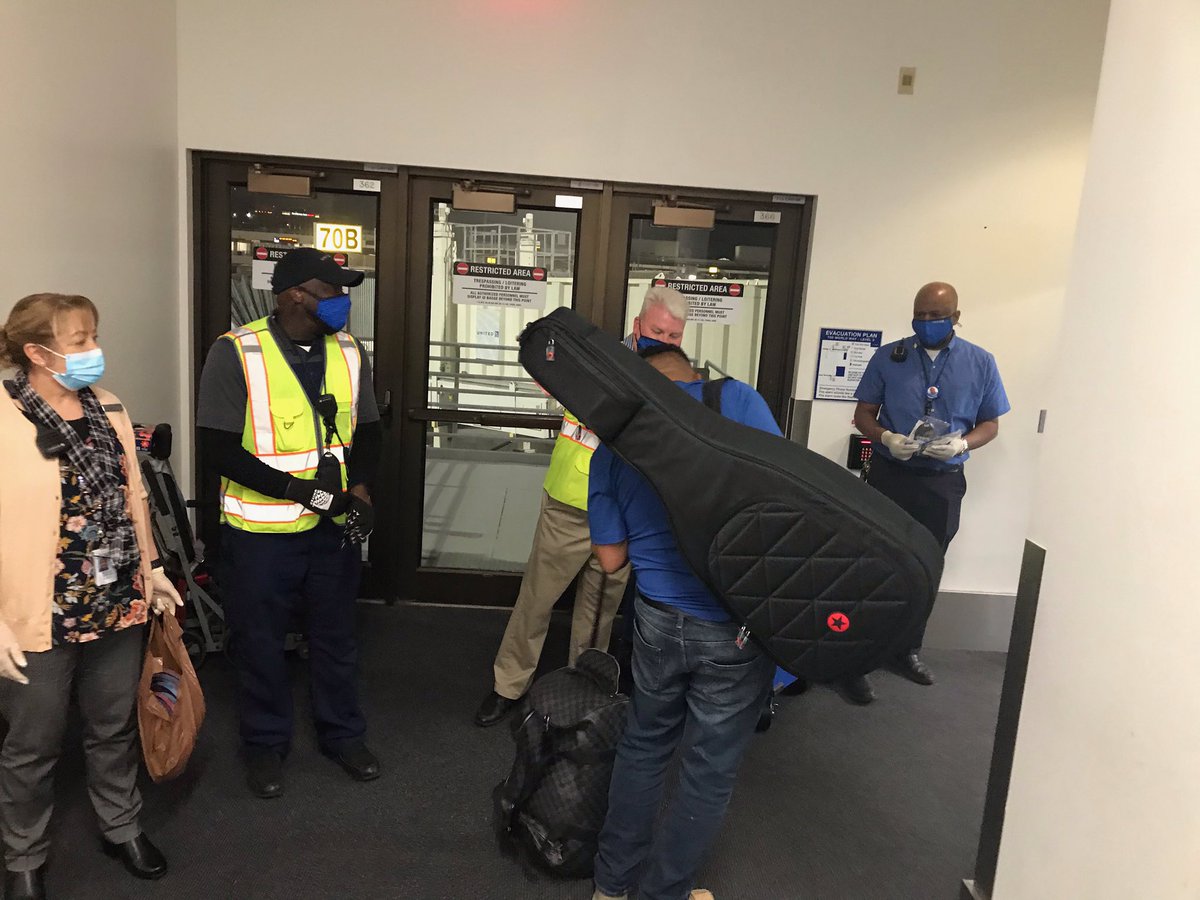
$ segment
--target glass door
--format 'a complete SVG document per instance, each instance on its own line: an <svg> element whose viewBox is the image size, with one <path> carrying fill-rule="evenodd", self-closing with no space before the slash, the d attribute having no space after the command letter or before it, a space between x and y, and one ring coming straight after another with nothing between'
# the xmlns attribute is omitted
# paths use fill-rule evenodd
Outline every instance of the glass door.
<svg viewBox="0 0 1200 900"><path fill-rule="evenodd" d="M360 339L372 359L381 412L387 415L379 368L387 378L388 362L377 359L376 333L381 324L394 329L395 309L380 310L379 297L396 297L397 263L392 228L399 206L399 180L395 174L372 174L309 162L204 159L199 166L203 201L198 210L196 230L200 240L197 270L198 324L195 349L196 379L213 342L227 330L270 314L276 304L270 280L276 261L294 247L317 247L330 253L339 264L366 272L363 284L350 289L352 306L348 330ZM197 486L200 532L212 556L219 552L216 537L218 483L216 477L207 472L197 444ZM364 548L364 561L384 555L376 550L389 527L384 515L378 530ZM385 592L373 583L372 567L367 567L364 591L374 596Z"/></svg>
<svg viewBox="0 0 1200 900"><path fill-rule="evenodd" d="M488 186L482 198L464 199L451 179L414 179L410 193L409 291L403 410L401 505L403 520L401 595L426 600L485 604L510 603L515 597L534 533L546 470L561 422L561 407L532 381L517 360L517 337L526 324L562 306L591 317L599 196L561 188L520 185ZM480 206L504 206L507 197L512 211L484 210Z"/></svg>
<svg viewBox="0 0 1200 900"><path fill-rule="evenodd" d="M699 193L685 197L673 192L670 199L650 194L619 194L614 197L610 240L607 297L620 302L605 309L605 327L614 333L629 334L648 288L663 284L680 290L689 300L690 311L682 346L706 377L732 376L760 390L782 427L790 404L797 339L800 324L803 277L800 236L805 228L806 204L750 200ZM654 224L656 207L669 204L681 209L713 210L712 228Z"/></svg>

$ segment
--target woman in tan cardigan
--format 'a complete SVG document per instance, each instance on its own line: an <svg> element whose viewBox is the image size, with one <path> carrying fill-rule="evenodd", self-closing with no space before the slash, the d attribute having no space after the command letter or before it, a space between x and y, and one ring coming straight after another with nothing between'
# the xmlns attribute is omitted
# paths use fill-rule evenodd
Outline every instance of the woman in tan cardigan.
<svg viewBox="0 0 1200 900"><path fill-rule="evenodd" d="M90 386L103 374L103 355L96 343L97 309L87 297L39 294L19 300L0 332L0 368L16 368L0 396L0 657L0 714L9 726L0 751L0 831L5 853L4 898L45 898L43 874L48 853L54 767L60 751L73 685L83 719L88 790L101 827L103 849L138 877L157 878L166 873L166 861L137 825L141 801L136 785L138 759L134 714L147 614L174 610L181 601L157 560L129 417L116 396Z"/></svg>

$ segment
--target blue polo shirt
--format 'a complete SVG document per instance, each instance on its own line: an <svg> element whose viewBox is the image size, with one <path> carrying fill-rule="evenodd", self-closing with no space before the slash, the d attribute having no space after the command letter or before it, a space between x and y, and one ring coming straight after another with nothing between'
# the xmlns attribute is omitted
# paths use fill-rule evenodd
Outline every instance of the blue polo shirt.
<svg viewBox="0 0 1200 900"><path fill-rule="evenodd" d="M589 478L588 512L592 542L603 546L628 542L628 554L637 578L638 591L647 597L675 607L685 614L710 621L729 621L729 615L687 563L671 531L667 511L655 491L642 475L622 461L602 444L593 454ZM730 379L723 387L721 402L722 414L728 418L776 435L781 433L764 399L747 384ZM703 381L674 382L698 401L702 401ZM703 472L695 472L695 478L703 479Z"/></svg>
<svg viewBox="0 0 1200 900"><path fill-rule="evenodd" d="M992 353L957 336L932 359L914 335L892 343L877 349L867 366L855 395L860 402L882 405L878 420L884 429L908 436L918 420L926 414L927 389L937 386L937 397L932 400L932 416L950 423L951 429L965 435L981 421L997 418L1011 409ZM969 458L969 452L945 461L917 457L908 463L915 466L945 468L960 465ZM908 346L907 358L902 362L893 361L892 353L901 342ZM877 442L872 451L892 459L891 454Z"/></svg>

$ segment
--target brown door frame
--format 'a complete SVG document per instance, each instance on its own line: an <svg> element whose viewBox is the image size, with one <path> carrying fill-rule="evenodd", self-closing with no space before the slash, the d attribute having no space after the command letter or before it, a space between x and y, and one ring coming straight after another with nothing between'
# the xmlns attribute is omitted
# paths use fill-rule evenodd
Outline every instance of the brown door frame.
<svg viewBox="0 0 1200 900"><path fill-rule="evenodd" d="M806 280L812 202L782 203L773 200L771 195L671 187L642 187L618 189L613 197L605 288L606 303L602 325L607 332L619 335L624 326L631 219L652 216L655 202L669 196L673 201L716 209L717 221L753 225L756 211L779 212L763 322L756 386L786 434L795 377L795 364Z"/></svg>
<svg viewBox="0 0 1200 900"><path fill-rule="evenodd" d="M314 184L321 189L352 191L351 179L363 176L381 181L377 259L375 386L384 420L383 454L376 489L377 521L363 588L364 596L489 605L511 605L519 587L520 575L419 567L423 512L425 424L432 418L425 401L429 308L430 217L433 199L447 199L454 182L469 180L492 187L511 187L518 192L518 204L553 207L553 192L585 196L577 234L577 264L573 301L577 312L620 337L627 286L628 215L648 214L654 199L668 198L718 209L718 220L751 221L754 209L781 212L764 322L757 387L787 433L811 247L815 197L794 198L805 202L780 202L773 194L663 185L586 181L553 177L401 166L367 167L354 162L228 153L194 152L192 170L197 202L193 208L194 400L206 351L229 326L229 186L242 182L251 164L315 171ZM204 476L202 450L194 441L196 482L202 536L215 548L217 479ZM444 420L489 425L538 426L557 417L447 412Z"/></svg>
<svg viewBox="0 0 1200 900"><path fill-rule="evenodd" d="M231 315L229 289L232 268L229 250L231 213L230 188L246 184L248 169L255 164L311 174L313 190L363 194L353 189L353 179L367 177L380 182L376 255L376 346L380 335L397 331L398 304L388 304L384 298L403 296L399 290L404 268L403 245L386 240L388 231L405 222L405 172L365 173L362 167L353 163L233 154L196 153L192 160L193 182L201 201L193 211L194 292L196 316L193 331L193 410L198 401L200 374L211 345L229 329ZM213 558L218 556L219 480L206 471L202 450L193 425L196 501L199 532ZM363 595L387 596L377 561L390 558L375 543L371 548L371 564L364 568ZM392 359L377 352L374 375L383 417L387 419L391 412L384 404L383 384L400 386ZM390 485L383 485L376 498L381 510L386 510Z"/></svg>
<svg viewBox="0 0 1200 900"><path fill-rule="evenodd" d="M478 413L429 409L427 354L431 297L432 223L436 203L451 203L452 187L465 177L440 173L414 177L410 183L409 264L404 347L405 392L398 412L399 436L400 494L397 501L398 525L399 596L430 601L492 605L511 605L520 589L520 574L461 569L421 567L420 560L423 531L426 426L431 422L455 422L488 426L558 429L561 416L500 413ZM597 251L603 241L587 239L589 234L599 234L601 193L572 188L569 181L492 175L485 178L489 188L509 188L517 194L517 209L555 209L555 194L566 193L584 197L576 234L576 262L572 297L575 311L592 320L597 314L594 285L598 266Z"/></svg>

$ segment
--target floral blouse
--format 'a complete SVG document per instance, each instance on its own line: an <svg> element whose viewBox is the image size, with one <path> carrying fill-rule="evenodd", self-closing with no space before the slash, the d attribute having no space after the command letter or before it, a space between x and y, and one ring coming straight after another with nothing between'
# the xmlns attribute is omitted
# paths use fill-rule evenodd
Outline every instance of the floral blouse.
<svg viewBox="0 0 1200 900"><path fill-rule="evenodd" d="M102 587L95 583L89 549L99 530L98 524L91 517L95 513L85 504L78 471L65 459L60 459L62 497L61 523L54 589L52 625L52 642L54 646L96 640L108 633L147 622L148 612L141 572L136 564L119 573L116 581ZM86 418L70 422L90 443L86 433Z"/></svg>

